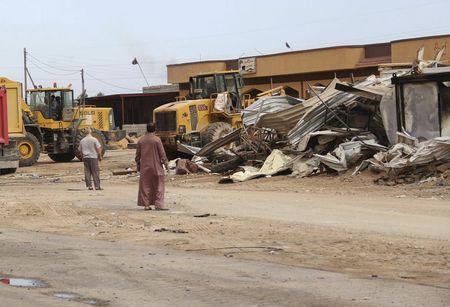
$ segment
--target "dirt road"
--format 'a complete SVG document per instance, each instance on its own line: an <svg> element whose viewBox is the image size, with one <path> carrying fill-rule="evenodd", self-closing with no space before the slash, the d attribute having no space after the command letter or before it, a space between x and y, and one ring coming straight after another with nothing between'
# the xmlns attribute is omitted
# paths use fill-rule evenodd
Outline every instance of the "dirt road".
<svg viewBox="0 0 450 307"><path fill-rule="evenodd" d="M76 301L62 300L51 295L58 291L73 292L85 298L96 298L95 303L115 306L170 305L288 305L447 306L450 301L450 188L429 184L389 187L374 186L369 176L318 177L303 179L281 177L267 178L234 185L218 185L218 176L210 175L168 177L167 199L171 212L144 212L135 206L137 176L112 176L111 170L130 167L133 151L110 152L102 164L104 191L88 192L83 189L81 163L55 164L43 158L36 167L21 169L17 175L0 177L0 276L39 278L49 284L47 288L27 290L0 285L3 302L9 305L79 305ZM210 214L205 217L193 217L201 214ZM170 231L154 232L162 228Z"/></svg>

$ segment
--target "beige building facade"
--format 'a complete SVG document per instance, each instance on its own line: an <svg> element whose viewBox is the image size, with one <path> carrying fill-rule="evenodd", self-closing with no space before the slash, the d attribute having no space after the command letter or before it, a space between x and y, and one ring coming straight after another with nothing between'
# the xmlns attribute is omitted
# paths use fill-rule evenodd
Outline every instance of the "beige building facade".
<svg viewBox="0 0 450 307"><path fill-rule="evenodd" d="M309 84L315 86L326 86L336 76L344 81L349 81L361 79L373 74L378 75L380 64L393 63L411 65L416 57L417 51L421 46L425 46L425 59L433 59L439 50L450 43L450 35L434 36L406 39L377 44L340 46L256 56L251 58L210 61L205 61L167 65L167 77L168 83L180 85L180 96L187 95L189 88L189 77L202 73L235 69L240 69L245 83L244 93L256 94L281 85L286 86L288 94L302 98L307 98L308 94ZM444 62L450 60L450 50L446 51L443 57Z"/></svg>

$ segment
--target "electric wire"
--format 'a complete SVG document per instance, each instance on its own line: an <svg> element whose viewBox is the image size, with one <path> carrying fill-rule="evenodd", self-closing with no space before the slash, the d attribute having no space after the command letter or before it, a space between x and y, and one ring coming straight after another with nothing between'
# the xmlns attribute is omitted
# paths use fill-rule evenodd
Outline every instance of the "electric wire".
<svg viewBox="0 0 450 307"><path fill-rule="evenodd" d="M71 72L75 72L75 71L79 72L79 70L71 69L72 70L67 69L59 68L52 65L46 63L40 60L31 54L32 53L27 52L27 54L28 56L41 64L46 66L55 70L66 71Z"/></svg>
<svg viewBox="0 0 450 307"><path fill-rule="evenodd" d="M68 76L80 73L80 71L78 70L70 70L59 68L55 66L51 65L40 60L34 56L30 56L29 61L30 62L31 62L33 68L36 68L48 74L56 76ZM111 83L97 77L90 73L85 70L84 69L84 73L88 76L89 76L91 80L95 80L111 87L123 90L132 91L141 91L138 89L134 89L121 86ZM41 64L54 69L58 69L62 71L72 71L68 73L60 73L52 72L48 70L43 68L38 64L35 62L41 63ZM131 79L141 79L136 77L134 78ZM120 78L123 79L130 79L128 78Z"/></svg>
<svg viewBox="0 0 450 307"><path fill-rule="evenodd" d="M79 73L79 71L73 71L69 73L58 73L52 72L48 70L43 68L40 66L35 62L29 59L29 61L32 65L32 67L36 68L48 74L54 75L57 76L69 76L74 75Z"/></svg>
<svg viewBox="0 0 450 307"><path fill-rule="evenodd" d="M109 86L120 89L132 91L142 91L139 89L133 89L116 85L98 78L89 73L85 71L84 72L85 74L95 80Z"/></svg>

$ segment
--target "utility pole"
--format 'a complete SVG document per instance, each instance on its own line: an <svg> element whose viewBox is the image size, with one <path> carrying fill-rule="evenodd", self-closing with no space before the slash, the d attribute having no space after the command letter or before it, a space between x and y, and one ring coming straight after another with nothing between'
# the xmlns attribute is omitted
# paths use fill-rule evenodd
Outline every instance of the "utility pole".
<svg viewBox="0 0 450 307"><path fill-rule="evenodd" d="M27 62L27 51L25 47L23 51L24 59L24 96L23 96L26 102L27 102L27 83L28 85L27 79L27 75L30 80L33 87L33 88L37 88L31 75L28 69Z"/></svg>
<svg viewBox="0 0 450 307"><path fill-rule="evenodd" d="M82 109L82 113L80 117L82 118L84 117L85 101L85 85L84 74L84 70L82 67L81 72L82 90L81 99Z"/></svg>
<svg viewBox="0 0 450 307"><path fill-rule="evenodd" d="M24 86L23 97L25 98L25 102L27 102L26 92L27 90L27 71L28 73L27 66L27 53L26 48L23 49L24 61Z"/></svg>

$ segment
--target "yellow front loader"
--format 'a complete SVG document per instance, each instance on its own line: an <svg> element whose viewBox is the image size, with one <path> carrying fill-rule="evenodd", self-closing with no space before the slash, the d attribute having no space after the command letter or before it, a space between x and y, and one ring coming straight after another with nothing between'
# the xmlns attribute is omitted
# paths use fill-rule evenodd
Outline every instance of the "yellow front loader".
<svg viewBox="0 0 450 307"><path fill-rule="evenodd" d="M188 96L180 98L177 102L166 104L157 108L154 110L153 119L156 124L157 135L162 139L164 145L169 152L176 151L177 141L194 146L200 147L230 132L241 124L241 120L240 111L251 103L250 96L244 98L241 94L241 89L243 86L242 78L237 71L225 71L198 75L190 78L190 92ZM218 98L224 102L219 110L215 103Z"/></svg>
<svg viewBox="0 0 450 307"><path fill-rule="evenodd" d="M86 134L86 128L90 127L93 131L93 135L101 142L104 154L108 142L118 140L126 136L124 131L118 130L114 127L114 114L112 108L97 108L93 106L84 106L76 105L73 96L73 90L69 88L35 88L27 91L29 105L23 100L21 83L13 81L7 78L0 77L0 86L6 87L8 99L8 124L11 137L17 142L20 156L20 166L31 166L38 160L41 152L48 154L51 159L57 162L69 162L75 157L80 157L77 149L80 141Z"/></svg>
<svg viewBox="0 0 450 307"><path fill-rule="evenodd" d="M94 106L76 105L73 95L73 90L69 88L62 88L54 87L52 88L42 88L32 89L27 91L29 107L33 120L40 128L42 137L43 151L48 154L50 158L56 162L66 162L71 161L74 157L81 158L78 148L80 141L85 137L87 132L86 128L91 128L93 136L97 138L102 146L104 155L108 142L118 140L126 136L124 131L118 130L114 125L114 114L112 108L98 108Z"/></svg>

